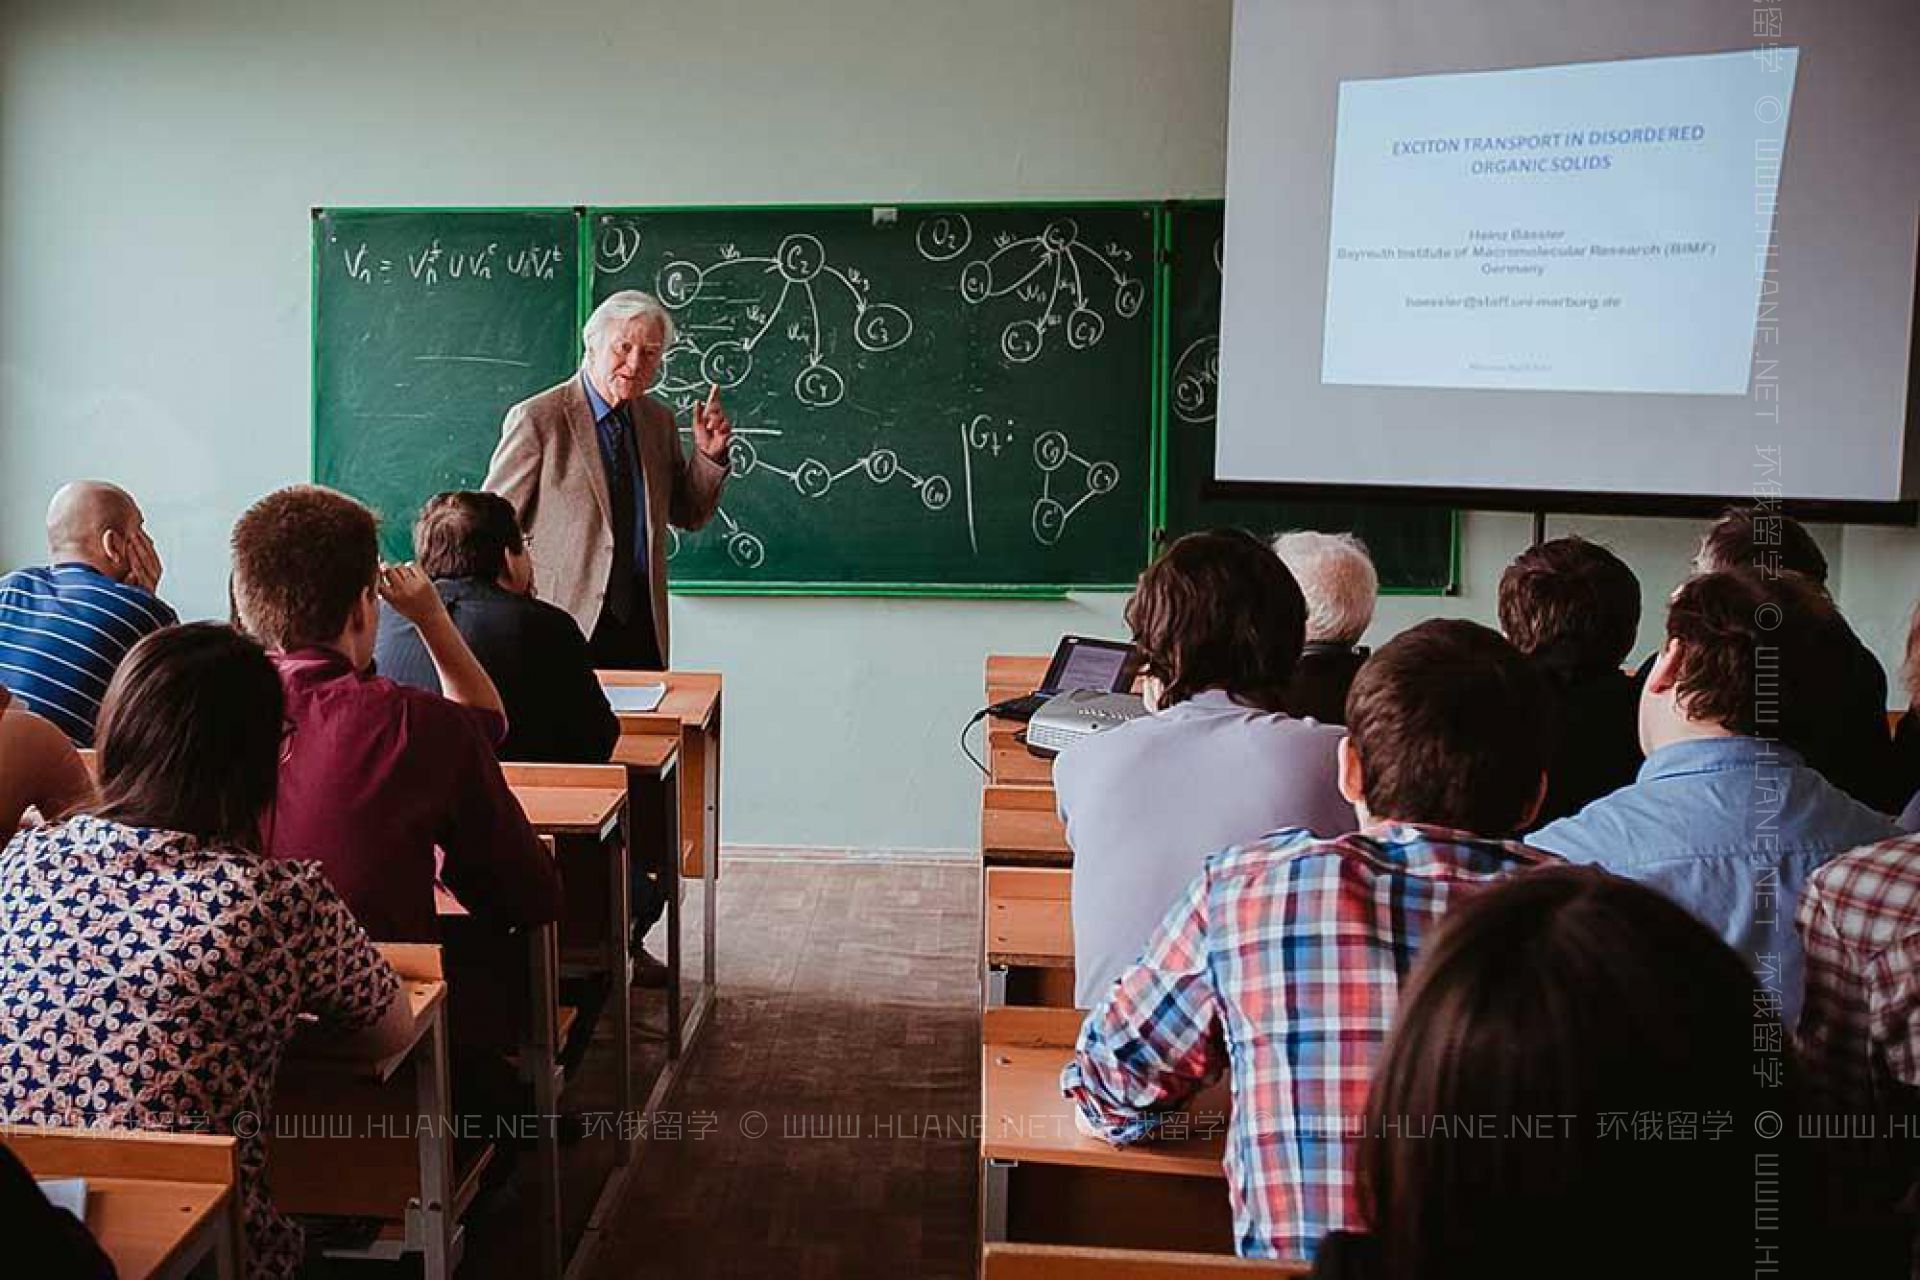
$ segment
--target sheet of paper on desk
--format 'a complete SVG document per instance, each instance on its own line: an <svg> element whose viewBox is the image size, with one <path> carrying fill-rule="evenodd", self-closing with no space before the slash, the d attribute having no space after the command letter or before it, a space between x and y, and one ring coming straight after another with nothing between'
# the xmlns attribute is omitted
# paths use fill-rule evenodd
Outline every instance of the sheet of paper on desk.
<svg viewBox="0 0 1920 1280"><path fill-rule="evenodd" d="M662 683L632 685L602 685L603 690L613 711L617 713L642 713L654 711L660 704L666 694L666 685Z"/></svg>
<svg viewBox="0 0 1920 1280"><path fill-rule="evenodd" d="M38 1186L50 1203L59 1208L65 1209L84 1222L87 1192L87 1182L83 1179L47 1179L38 1181Z"/></svg>

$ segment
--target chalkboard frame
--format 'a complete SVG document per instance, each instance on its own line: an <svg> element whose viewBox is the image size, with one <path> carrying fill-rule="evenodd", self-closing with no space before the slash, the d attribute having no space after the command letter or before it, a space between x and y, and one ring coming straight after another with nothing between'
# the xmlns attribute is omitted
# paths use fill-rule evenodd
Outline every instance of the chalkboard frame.
<svg viewBox="0 0 1920 1280"><path fill-rule="evenodd" d="M309 376L308 475L311 483L318 483L322 463L320 429L322 384L321 369L321 297L322 257L316 232L324 215L370 216L393 215L450 214L553 215L573 217L576 259L582 246L591 246L590 234L585 226L584 205L450 205L386 206L314 205L309 207ZM574 315L570 338L571 358L576 367L584 356L581 334L585 321L590 278L576 268L574 295Z"/></svg>
<svg viewBox="0 0 1920 1280"><path fill-rule="evenodd" d="M889 210L899 214L971 210L1029 212L1057 209L1137 210L1151 218L1149 241L1158 260L1168 205L1161 199L1046 199L1042 200L878 201L589 205L580 207L582 316L590 306L593 288L592 227L595 215L606 213L645 215L657 214L836 213ZM1137 575L1125 581L1067 584L937 583L709 580L668 578L668 592L684 596L861 597L977 599L1063 599L1075 594L1109 594L1131 592L1137 584ZM1159 419L1166 354L1160 345L1165 300L1160 294L1162 265L1157 259L1149 275L1152 289L1150 330L1148 480L1143 544L1139 549L1139 568L1143 570L1154 554L1157 530L1152 509L1161 488Z"/></svg>
<svg viewBox="0 0 1920 1280"><path fill-rule="evenodd" d="M1154 432L1154 480L1150 524L1157 539L1167 534L1171 501L1169 490L1172 472L1173 433L1164 379L1172 377L1172 331L1175 302L1173 285L1176 218L1179 209L1223 211L1224 199L1170 199L1163 203L1156 233L1156 376ZM1448 512L1447 582L1439 586L1381 584L1378 595L1442 598L1460 595L1464 581L1462 511L1457 505ZM1246 492L1244 486L1233 486L1231 492L1210 472L1206 483L1208 492L1228 496L1308 501L1357 498L1349 492L1334 494L1309 486L1292 486L1284 494L1272 486L1260 486L1260 493Z"/></svg>

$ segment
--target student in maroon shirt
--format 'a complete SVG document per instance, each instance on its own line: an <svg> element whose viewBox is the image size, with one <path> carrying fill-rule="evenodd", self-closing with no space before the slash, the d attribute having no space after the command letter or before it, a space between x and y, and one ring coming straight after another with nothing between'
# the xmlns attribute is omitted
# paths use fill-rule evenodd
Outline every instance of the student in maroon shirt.
<svg viewBox="0 0 1920 1280"><path fill-rule="evenodd" d="M444 857L437 874L479 923L509 928L557 919L561 892L557 871L506 784L494 752L507 731L498 693L454 627L430 581L412 565L383 570L378 559L376 520L370 510L342 494L316 486L293 486L263 498L241 515L232 532L234 602L243 625L269 648L285 689L289 727L268 841L273 856L317 860L367 931L381 941L434 941L438 936L434 896L437 848ZM370 675L381 598L416 626L438 671L444 698Z"/></svg>

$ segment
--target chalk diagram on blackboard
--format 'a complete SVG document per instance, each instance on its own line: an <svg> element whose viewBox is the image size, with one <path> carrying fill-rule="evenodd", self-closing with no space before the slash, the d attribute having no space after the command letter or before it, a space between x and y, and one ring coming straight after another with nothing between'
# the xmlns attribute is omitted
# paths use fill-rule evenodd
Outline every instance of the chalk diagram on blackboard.
<svg viewBox="0 0 1920 1280"><path fill-rule="evenodd" d="M1173 412L1180 421L1196 425L1214 422L1217 411L1219 360L1219 334L1211 333L1195 339L1178 355L1173 372ZM1216 275L1223 269L1223 247L1221 239L1216 236L1211 253Z"/></svg>
<svg viewBox="0 0 1920 1280"><path fill-rule="evenodd" d="M800 233L785 236L772 256L743 255L734 245L721 245L719 260L704 265L684 259L669 262L657 273L655 294L671 311L679 312L700 298L710 283L740 271L754 277L778 276L782 286L771 306L756 300L709 323L683 325L663 359L661 380L653 390L664 395L703 392L710 383L724 390L741 385L752 372L755 350L792 311L781 332L787 341L806 344L807 358L793 382L793 395L808 408L826 408L838 403L845 394L845 376L824 359L821 290L827 281L837 282L852 300L851 334L861 350L885 352L903 345L913 332L912 316L895 304L869 300L870 281L856 268L841 269L828 261L826 250L816 237ZM697 377L674 371L690 357L699 363Z"/></svg>
<svg viewBox="0 0 1920 1280"><path fill-rule="evenodd" d="M745 384L755 369L755 352L768 341L783 340L801 347L805 359L791 386L794 398L807 409L829 409L845 397L846 379L826 358L823 325L846 319L854 342L863 351L879 353L900 347L913 335L913 318L903 307L871 299L872 283L858 268L834 265L818 237L798 232L784 237L771 255L746 255L734 244L721 245L711 260L672 259L655 274L655 296L676 315L676 336L663 354L660 377L650 389L686 412L712 385L727 391ZM877 486L900 482L912 487L927 511L940 511L952 501L952 482L942 474L921 474L903 465L896 451L877 447L837 468L811 455L788 467L762 455L763 440L781 436L779 429L737 427L730 457L731 478L738 480L761 471L781 478L807 499L823 499L839 482L858 477ZM630 267L642 251L642 231L630 221L604 219L596 240L596 267L615 274ZM760 536L740 523L723 505L716 512L728 556L744 570L763 566L768 549ZM777 280L781 289L769 304L764 295ZM680 550L677 534L670 544L669 559ZM841 292L853 307L846 318Z"/></svg>
<svg viewBox="0 0 1920 1280"><path fill-rule="evenodd" d="M1035 540L1046 547L1058 543L1072 516L1091 499L1114 490L1121 476L1118 467L1110 461L1090 461L1073 452L1066 434L1050 429L1037 436L1032 447L1032 462L1040 474L1041 491L1031 507L1030 528ZM1003 430L996 426L989 415L977 415L961 427L966 510L970 544L976 555L979 550L973 499L973 458L978 453L990 453L996 458L1019 438L1010 419ZM1071 487L1064 476L1057 490L1054 477L1064 471L1079 483L1081 492L1070 503L1064 500Z"/></svg>
<svg viewBox="0 0 1920 1280"><path fill-rule="evenodd" d="M1081 351L1100 343L1108 321L1098 305L1105 299L1117 317L1130 319L1139 314L1145 299L1145 282L1124 269L1133 259L1132 252L1113 242L1097 248L1081 239L1076 221L1062 216L1049 222L1039 234L1018 239L1005 231L993 237L993 252L966 260L960 272L959 289L962 299L972 306L1011 296L1039 311L1008 323L1001 332L1000 353L1012 363L1026 363L1041 355L1053 330L1060 329L1069 348ZM965 214L947 213L926 217L916 230L916 247L925 259L937 262L957 260L971 248L975 232ZM1090 292L1088 278L1103 287L1111 280L1111 299Z"/></svg>

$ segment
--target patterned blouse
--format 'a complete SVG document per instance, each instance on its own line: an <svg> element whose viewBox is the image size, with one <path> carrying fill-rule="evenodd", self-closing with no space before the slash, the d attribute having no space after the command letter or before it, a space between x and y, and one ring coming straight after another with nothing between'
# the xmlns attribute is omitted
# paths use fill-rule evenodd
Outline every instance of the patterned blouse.
<svg viewBox="0 0 1920 1280"><path fill-rule="evenodd" d="M238 1133L249 1277L294 1276L303 1255L300 1229L274 1211L264 1179L272 1083L301 1011L350 1030L376 1023L393 997L399 981L313 862L274 862L234 850L203 848L191 836L82 817L20 833L0 856L0 1120L17 1123L84 1124Z"/></svg>

